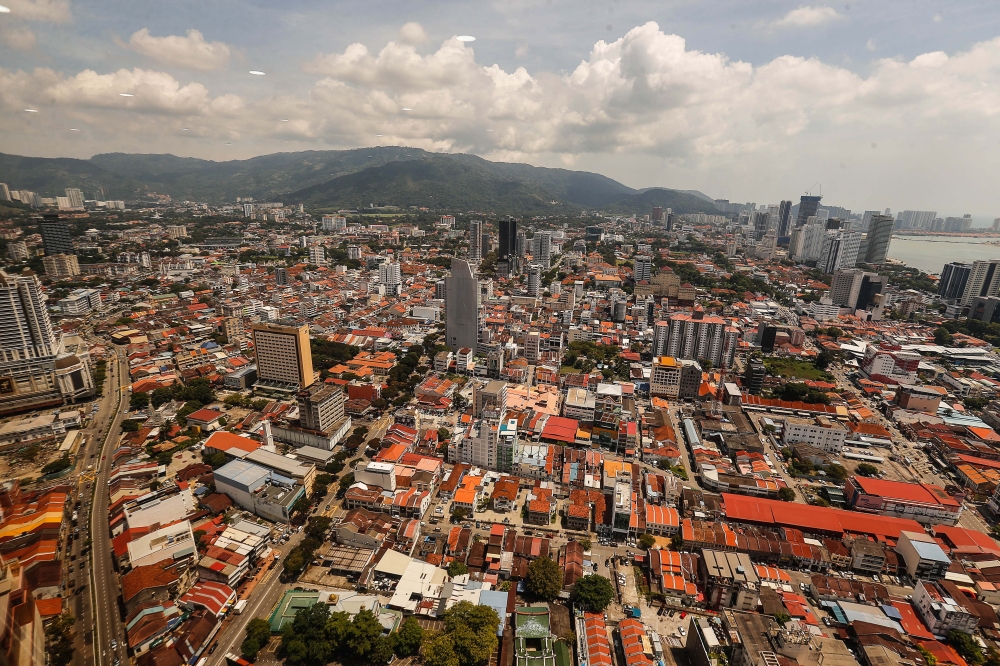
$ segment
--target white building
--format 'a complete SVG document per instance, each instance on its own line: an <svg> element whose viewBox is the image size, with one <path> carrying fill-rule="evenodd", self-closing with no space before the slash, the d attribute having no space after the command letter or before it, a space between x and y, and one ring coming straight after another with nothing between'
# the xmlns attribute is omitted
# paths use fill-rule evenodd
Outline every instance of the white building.
<svg viewBox="0 0 1000 666"><path fill-rule="evenodd" d="M363 467L359 466L355 471L355 478L357 482L363 483L370 487L376 486L388 491L392 492L396 490L395 467L394 463L372 461Z"/></svg>
<svg viewBox="0 0 1000 666"><path fill-rule="evenodd" d="M100 292L95 289L76 289L64 298L59 300L58 304L64 314L73 315L83 315L100 308L101 304L101 299Z"/></svg>
<svg viewBox="0 0 1000 666"><path fill-rule="evenodd" d="M946 637L951 630L957 630L969 634L974 633L978 625L978 617L972 614L960 603L935 582L921 580L917 583L912 596L912 604L928 629L937 637Z"/></svg>
<svg viewBox="0 0 1000 666"><path fill-rule="evenodd" d="M823 417L817 417L813 419L786 417L783 436L785 444L805 443L815 446L828 453L838 454L842 452L848 431L843 425L836 421Z"/></svg>
<svg viewBox="0 0 1000 666"><path fill-rule="evenodd" d="M379 266L379 282L385 286L387 294L398 295L401 293L402 280L400 263L393 261L386 261Z"/></svg>

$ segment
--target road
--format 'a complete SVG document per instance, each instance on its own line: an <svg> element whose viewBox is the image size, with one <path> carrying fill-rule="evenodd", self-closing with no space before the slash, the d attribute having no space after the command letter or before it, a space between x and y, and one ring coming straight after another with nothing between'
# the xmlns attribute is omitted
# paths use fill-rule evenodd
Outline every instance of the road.
<svg viewBox="0 0 1000 666"><path fill-rule="evenodd" d="M116 356L118 371L106 380L106 393L118 401L110 427L95 456L96 477L93 489L90 523L91 546L90 553L90 596L94 622L93 662L99 666L112 665L117 658L128 664L127 647L118 602L120 594L119 580L112 563L111 540L107 521L109 513L108 479L111 471L112 453L120 435L121 422L128 405L127 388L130 384L127 368L121 349L112 347ZM112 640L116 641L116 648L112 649L110 645Z"/></svg>

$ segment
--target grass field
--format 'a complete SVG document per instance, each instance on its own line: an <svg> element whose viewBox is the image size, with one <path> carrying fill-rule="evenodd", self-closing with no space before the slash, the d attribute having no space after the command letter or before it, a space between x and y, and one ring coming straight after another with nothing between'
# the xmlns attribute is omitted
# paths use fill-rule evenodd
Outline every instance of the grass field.
<svg viewBox="0 0 1000 666"><path fill-rule="evenodd" d="M764 361L768 374L788 379L815 380L828 381L834 379L832 375L816 367L812 362L794 359L766 358Z"/></svg>

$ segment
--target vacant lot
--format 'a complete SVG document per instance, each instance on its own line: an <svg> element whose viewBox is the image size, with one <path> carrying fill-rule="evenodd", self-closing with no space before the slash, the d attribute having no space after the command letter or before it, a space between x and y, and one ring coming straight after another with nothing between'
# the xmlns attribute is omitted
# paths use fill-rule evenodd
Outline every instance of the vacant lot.
<svg viewBox="0 0 1000 666"><path fill-rule="evenodd" d="M787 359L769 358L763 360L769 375L792 379L834 381L834 376L816 367L812 362L794 359Z"/></svg>

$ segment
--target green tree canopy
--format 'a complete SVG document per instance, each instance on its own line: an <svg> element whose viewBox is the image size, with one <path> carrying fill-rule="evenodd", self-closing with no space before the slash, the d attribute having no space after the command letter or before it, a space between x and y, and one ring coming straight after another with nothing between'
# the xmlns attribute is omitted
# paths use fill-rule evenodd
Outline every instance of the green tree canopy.
<svg viewBox="0 0 1000 666"><path fill-rule="evenodd" d="M468 569L466 565L462 562L458 560L453 560L449 565L447 569L449 576L453 577L463 575L468 573Z"/></svg>
<svg viewBox="0 0 1000 666"><path fill-rule="evenodd" d="M457 656L460 666L483 666L488 663L490 656L496 651L498 644L497 630L500 624L499 616L492 607L472 604L464 601L457 604L447 611L444 618L446 634L450 637L453 650Z"/></svg>
<svg viewBox="0 0 1000 666"><path fill-rule="evenodd" d="M879 475L879 469L873 464L864 462L857 465L855 469L855 473L864 476L872 477Z"/></svg>
<svg viewBox="0 0 1000 666"><path fill-rule="evenodd" d="M52 621L45 631L45 642L49 663L55 666L66 666L72 661L75 650L74 642L75 638L75 633L73 629L76 619L70 612L66 611Z"/></svg>
<svg viewBox="0 0 1000 666"><path fill-rule="evenodd" d="M790 502L794 501L796 496L795 490L790 487L785 486L778 490L778 498L783 501Z"/></svg>
<svg viewBox="0 0 1000 666"><path fill-rule="evenodd" d="M557 563L547 557L540 557L533 561L528 568L526 581L526 588L532 595L542 600L551 601L557 598L563 587L563 573Z"/></svg>
<svg viewBox="0 0 1000 666"><path fill-rule="evenodd" d="M266 620L259 618L254 618L248 624L246 628L246 637L241 646L241 652L244 657L249 660L255 659L260 649L266 646L270 640L271 633L269 624Z"/></svg>
<svg viewBox="0 0 1000 666"><path fill-rule="evenodd" d="M420 651L420 655L425 666L461 666L458 655L455 650L454 643L450 635L445 632L435 638L424 642Z"/></svg>
<svg viewBox="0 0 1000 666"><path fill-rule="evenodd" d="M586 609L593 612L603 612L610 604L613 599L614 593L611 581L603 576L594 574L580 578L574 586L573 597L574 601Z"/></svg>
<svg viewBox="0 0 1000 666"><path fill-rule="evenodd" d="M643 533L639 538L638 543L640 547L647 550L651 548L655 545L656 541L654 536L648 533Z"/></svg>
<svg viewBox="0 0 1000 666"><path fill-rule="evenodd" d="M415 617L411 616L404 621L397 632L393 636L393 648L396 655L400 657L404 657L413 656L418 654L424 637L424 631L417 621Z"/></svg>

